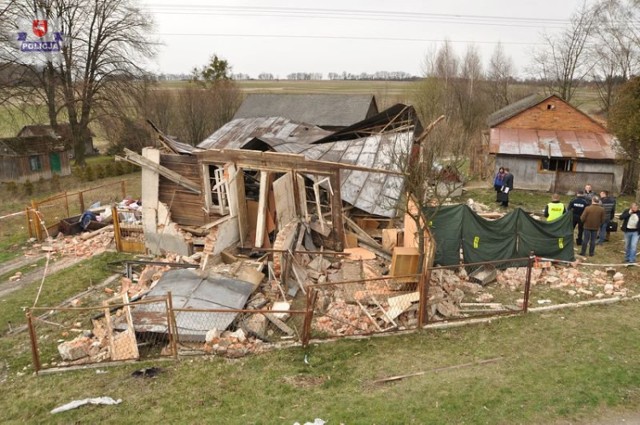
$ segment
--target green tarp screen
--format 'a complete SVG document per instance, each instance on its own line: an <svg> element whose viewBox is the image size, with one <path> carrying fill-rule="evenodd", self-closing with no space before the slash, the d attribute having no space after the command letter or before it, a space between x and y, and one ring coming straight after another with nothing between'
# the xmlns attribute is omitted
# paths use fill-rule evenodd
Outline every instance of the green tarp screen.
<svg viewBox="0 0 640 425"><path fill-rule="evenodd" d="M531 251L538 256L569 261L574 261L573 242L573 229L571 217L568 213L553 222L537 221L521 209L517 209L494 221L483 219L465 205L442 206L438 209L429 208L424 211L429 219L430 229L436 241L435 263L441 265L453 265L460 264L460 247L464 263L470 263L499 260L506 260L527 257Z"/></svg>

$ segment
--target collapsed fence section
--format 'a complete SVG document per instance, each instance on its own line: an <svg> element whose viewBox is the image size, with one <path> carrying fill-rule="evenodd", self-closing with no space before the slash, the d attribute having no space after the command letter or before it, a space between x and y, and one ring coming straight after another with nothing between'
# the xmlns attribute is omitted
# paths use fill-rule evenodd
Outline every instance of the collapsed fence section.
<svg viewBox="0 0 640 425"><path fill-rule="evenodd" d="M31 339L33 365L36 371L57 367L66 367L127 360L151 359L176 355L176 348L172 320L173 316L170 311L170 297L156 297L134 302L123 302L123 298L117 297L104 302L102 306L88 307L70 307L66 308L34 307L27 310L28 329Z"/></svg>
<svg viewBox="0 0 640 425"><path fill-rule="evenodd" d="M229 307L236 299L215 299L213 308L199 308L212 305L213 287L202 286L197 298L191 297L192 304L186 309L185 295L148 296L139 301L129 302L126 296L117 296L96 307L58 308L39 307L27 310L35 371L48 368L127 360L150 359L168 356L208 354L233 357L262 352L274 347L295 344L307 345L310 340L397 332L421 328L426 324L500 315L526 313L534 274L536 262L534 256L527 258L432 268L421 274L397 276L378 276L366 279L308 284L293 297L270 302L262 291L255 289L242 309ZM362 261L356 261L348 264L362 267Z"/></svg>
<svg viewBox="0 0 640 425"><path fill-rule="evenodd" d="M232 358L265 351L271 347L283 344L299 343L304 341L306 310L267 310L247 309L239 310L217 309L174 309L179 355L194 354L208 354L219 355Z"/></svg>

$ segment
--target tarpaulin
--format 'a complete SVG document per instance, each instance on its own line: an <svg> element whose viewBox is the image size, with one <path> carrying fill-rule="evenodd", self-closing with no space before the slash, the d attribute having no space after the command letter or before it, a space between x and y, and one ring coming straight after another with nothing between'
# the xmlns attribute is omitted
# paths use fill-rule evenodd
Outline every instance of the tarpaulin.
<svg viewBox="0 0 640 425"><path fill-rule="evenodd" d="M429 221L431 231L436 242L435 263L441 265L455 265L461 262L460 248L462 248L462 257L465 263L513 259L526 257L532 252L538 256L570 261L574 261L573 242L573 229L571 217L568 213L553 222L538 221L519 208L496 220L487 220L479 216L465 204L436 208L428 208L424 211Z"/></svg>

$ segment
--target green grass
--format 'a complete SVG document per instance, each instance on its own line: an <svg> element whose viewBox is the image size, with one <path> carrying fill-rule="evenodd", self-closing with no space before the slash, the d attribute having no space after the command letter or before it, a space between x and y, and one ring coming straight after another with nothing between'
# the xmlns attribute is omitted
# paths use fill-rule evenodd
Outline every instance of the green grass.
<svg viewBox="0 0 640 425"><path fill-rule="evenodd" d="M640 409L640 334L640 302L630 300L623 303L506 318L488 324L443 330L418 331L412 334L315 344L306 349L290 348L235 360L206 357L186 358L179 361L142 362L100 367L107 374L97 374L95 369L33 376L27 333L0 337L0 375L7 396L0 400L3 423L128 423L133 417L137 423L172 423L273 424L313 421L317 416L332 423L525 424L580 423L603 413L611 415ZM39 305L53 306L109 276L108 263L122 257L109 252L47 278ZM39 281L0 300L0 329L6 329L8 320L15 325L25 322L23 307L32 305ZM88 406L53 416L48 411L72 400L102 395L124 400L118 406ZM44 362L54 357L59 332L47 332L39 331L41 354ZM152 365L162 368L162 373L154 379L132 378L131 371ZM521 194L518 202L530 209L537 208L549 194ZM427 373L386 384L373 383L379 378L423 371ZM467 193L476 200L492 198L493 192L489 188ZM498 358L494 363L434 371L442 368ZM637 286L640 277L635 270L627 270L627 283ZM550 297L538 287L534 288L535 297ZM51 320L63 321L62 314Z"/></svg>
<svg viewBox="0 0 640 425"><path fill-rule="evenodd" d="M20 376L10 367L4 389L13 396L3 398L0 404L6 423L40 422L63 423L125 423L135 417L137 423L198 423L211 421L227 424L259 424L304 422L319 417L331 423L508 424L547 424L561 419L572 422L589 419L604 409L635 409L639 408L640 357L637 330L640 325L640 304L634 301L613 306L585 308L542 315L536 314L502 320L489 324L449 330L417 332L411 335L344 341L283 350L232 361L215 358L198 358L152 364L164 370L156 379L135 379L130 372L153 363L141 363L108 368L106 374L96 374L94 369L36 377L29 374ZM115 406L87 406L54 416L48 413L52 408L75 399L99 396L122 398L122 404ZM427 374L385 384L373 384L376 379L422 371ZM433 369L499 358L495 363L438 371Z"/></svg>

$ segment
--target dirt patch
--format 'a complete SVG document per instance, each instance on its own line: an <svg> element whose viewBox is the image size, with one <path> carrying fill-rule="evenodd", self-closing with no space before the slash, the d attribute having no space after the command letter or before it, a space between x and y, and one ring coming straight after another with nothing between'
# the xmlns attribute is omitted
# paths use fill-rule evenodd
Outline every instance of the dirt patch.
<svg viewBox="0 0 640 425"><path fill-rule="evenodd" d="M328 378L321 376L297 375L294 376L287 376L283 378L283 381L288 384L297 388L309 388L317 386L323 384Z"/></svg>

